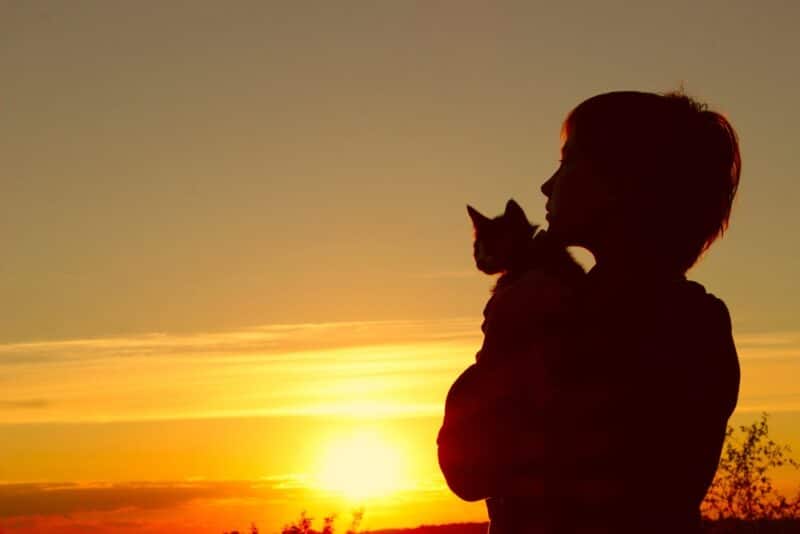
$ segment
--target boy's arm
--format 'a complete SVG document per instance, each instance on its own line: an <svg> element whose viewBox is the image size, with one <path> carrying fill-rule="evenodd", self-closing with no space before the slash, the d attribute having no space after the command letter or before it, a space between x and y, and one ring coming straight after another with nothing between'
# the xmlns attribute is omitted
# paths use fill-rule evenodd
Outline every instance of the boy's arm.
<svg viewBox="0 0 800 534"><path fill-rule="evenodd" d="M573 289L551 275L534 270L494 294L484 312L484 343L478 355L478 363L469 367L451 387L446 401L444 422L437 439L440 466L451 489L464 500L475 500L512 493L533 494L540 485L547 460L543 438L546 431L543 421L548 394L552 387L547 381L544 363L547 358L557 357L553 352L572 293Z"/></svg>
<svg viewBox="0 0 800 534"><path fill-rule="evenodd" d="M520 473L522 466L540 462L544 451L540 427L534 432L525 432L526 425L521 425L520 417L527 415L528 409L522 409L523 400L515 397L511 390L517 387L512 383L515 373L507 366L495 366L473 364L457 379L449 391L445 407L445 417L437 438L439 464L446 481L453 492L464 500L473 501L507 493L515 473Z"/></svg>
<svg viewBox="0 0 800 534"><path fill-rule="evenodd" d="M520 495L534 496L540 493L546 479L557 479L572 486L597 488L597 481L584 478L587 474L576 471L575 466L592 463L594 458L608 454L608 435L601 429L575 428L571 425L573 410L579 408L572 398L567 406L562 406L563 397L555 401L540 394L539 386L534 386L527 378L530 374L525 361L517 361L507 366L472 364L455 382L448 393L444 421L437 438L439 465L450 489L463 500L472 501L493 497ZM596 405L600 399L593 395L591 401Z"/></svg>

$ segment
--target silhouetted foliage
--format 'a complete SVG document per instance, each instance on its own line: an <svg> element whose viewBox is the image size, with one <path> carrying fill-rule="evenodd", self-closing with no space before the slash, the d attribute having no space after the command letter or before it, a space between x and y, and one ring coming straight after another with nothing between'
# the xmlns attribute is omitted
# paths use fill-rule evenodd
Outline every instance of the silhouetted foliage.
<svg viewBox="0 0 800 534"><path fill-rule="evenodd" d="M364 515L364 510L365 509L361 508L353 512L353 518L350 527L345 534L357 534L362 520Z"/></svg>
<svg viewBox="0 0 800 534"><path fill-rule="evenodd" d="M300 517L297 522L283 526L282 534L319 534L312 530L312 518L308 517L305 511L302 511Z"/></svg>
<svg viewBox="0 0 800 534"><path fill-rule="evenodd" d="M707 518L717 520L739 519L748 521L784 519L800 519L800 494L790 499L779 493L773 486L769 470L784 466L790 466L796 469L800 468L800 464L788 455L792 452L788 446L779 444L769 438L768 416L765 412L760 419L749 426L739 426L737 433L733 426L728 426L723 452L715 478L707 494L701 510Z"/></svg>
<svg viewBox="0 0 800 534"><path fill-rule="evenodd" d="M251 524L250 530L250 534L259 534L258 528L254 525L256 524ZM234 530L229 532L225 532L222 534L244 534L237 530Z"/></svg>
<svg viewBox="0 0 800 534"><path fill-rule="evenodd" d="M306 512L302 511L299 519L295 523L289 524L284 526L281 532L283 534L334 534L334 524L336 517L335 515L326 516L323 520L322 530L318 531L312 528L313 518L307 516ZM362 508L353 512L353 519L350 527L345 534L357 534L364 512Z"/></svg>

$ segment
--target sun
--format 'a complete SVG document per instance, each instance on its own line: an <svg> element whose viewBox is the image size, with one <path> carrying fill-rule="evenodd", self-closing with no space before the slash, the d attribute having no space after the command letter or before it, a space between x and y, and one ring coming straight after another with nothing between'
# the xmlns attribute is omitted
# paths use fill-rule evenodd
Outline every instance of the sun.
<svg viewBox="0 0 800 534"><path fill-rule="evenodd" d="M367 430L360 430L333 440L327 443L322 459L318 475L318 484L321 490L339 493L352 501L361 501L374 498L386 497L403 488L406 482L405 459L398 448L378 432Z"/></svg>

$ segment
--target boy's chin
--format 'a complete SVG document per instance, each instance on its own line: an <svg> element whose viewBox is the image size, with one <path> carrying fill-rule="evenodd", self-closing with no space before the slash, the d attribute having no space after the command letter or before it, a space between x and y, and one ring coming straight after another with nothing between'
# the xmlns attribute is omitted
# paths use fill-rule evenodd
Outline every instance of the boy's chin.
<svg viewBox="0 0 800 534"><path fill-rule="evenodd" d="M568 237L563 230L560 225L552 220L549 220L547 227L543 230L546 232L548 239L552 242L565 246L569 246L568 242Z"/></svg>
<svg viewBox="0 0 800 534"><path fill-rule="evenodd" d="M576 246L585 247L585 240L581 238L582 232L576 231L575 229L567 227L559 221L551 219L548 224L546 231L549 239L553 242L565 247L572 246Z"/></svg>

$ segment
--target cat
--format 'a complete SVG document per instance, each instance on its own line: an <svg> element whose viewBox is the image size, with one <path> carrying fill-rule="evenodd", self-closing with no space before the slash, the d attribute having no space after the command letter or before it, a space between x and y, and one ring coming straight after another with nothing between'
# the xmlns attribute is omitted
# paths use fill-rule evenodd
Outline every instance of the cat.
<svg viewBox="0 0 800 534"><path fill-rule="evenodd" d="M512 284L530 270L537 269L569 283L579 280L584 274L583 268L576 262L567 249L550 239L545 230L539 230L539 226L531 224L518 203L511 199L507 203L503 214L492 219L486 217L469 205L467 209L475 231L474 237L473 254L478 270L490 275L501 274L492 291L494 293Z"/></svg>
<svg viewBox="0 0 800 534"><path fill-rule="evenodd" d="M583 268L578 264L564 246L551 239L545 231L530 223L521 207L511 198L507 203L503 214L492 219L483 215L468 204L467 209L475 230L473 254L478 270L490 275L500 274L492 290L492 295L484 309L484 320L481 327L485 337L482 346L476 355L476 361L498 361L534 341L541 318L551 316L562 304L557 296L562 291L577 287L585 275ZM519 289L524 292L518 295L525 302L519 310L520 299L505 293L517 282L529 274L533 275ZM537 315L540 320L530 321L530 309L538 309ZM534 289L534 301L528 301L524 296Z"/></svg>

